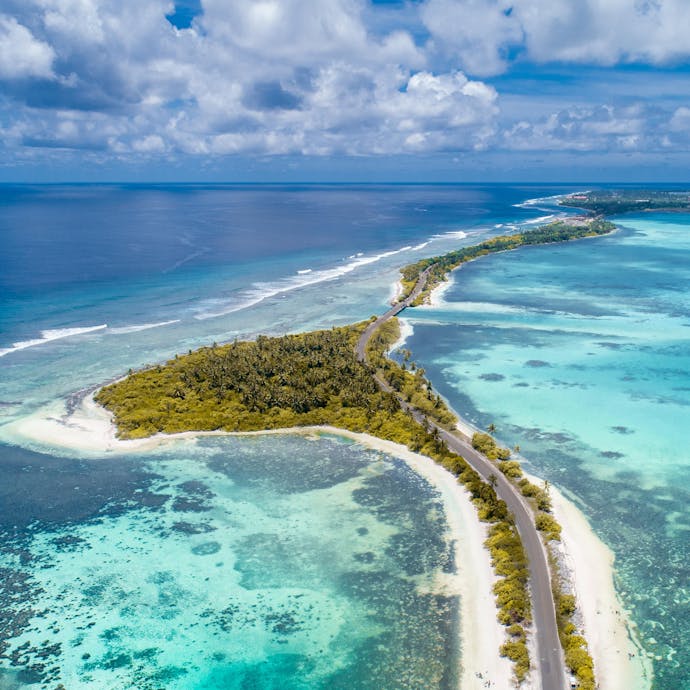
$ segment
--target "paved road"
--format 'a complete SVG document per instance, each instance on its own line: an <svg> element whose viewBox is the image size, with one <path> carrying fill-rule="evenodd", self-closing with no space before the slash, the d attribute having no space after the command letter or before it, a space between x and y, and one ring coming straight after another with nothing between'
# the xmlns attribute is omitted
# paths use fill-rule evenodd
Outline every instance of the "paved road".
<svg viewBox="0 0 690 690"><path fill-rule="evenodd" d="M356 351L358 359L363 362L366 360L366 346L374 331L381 325L410 305L419 295L423 290L427 280L430 268L427 268L421 273L415 286L408 297L394 305L394 306L368 326L359 339L356 347Z"/></svg>
<svg viewBox="0 0 690 690"><path fill-rule="evenodd" d="M542 690L566 690L565 668L562 649L559 640L550 581L550 573L546 556L539 534L535 527L531 511L518 491L497 468L492 462L475 450L460 432L451 432L441 427L432 420L427 419L428 427L435 428L451 450L459 454L486 480L491 474L496 478L495 489L498 496L505 501L513 515L529 561L529 579L536 646L539 659L539 672ZM412 293L406 298L377 319L364 331L357 344L356 350L359 361L365 361L366 346L373 333L378 327L410 305L424 288L428 275L428 269L422 273ZM401 399L402 407L409 411L417 422L424 421L424 415ZM392 391L386 382L377 377L378 384L385 390Z"/></svg>

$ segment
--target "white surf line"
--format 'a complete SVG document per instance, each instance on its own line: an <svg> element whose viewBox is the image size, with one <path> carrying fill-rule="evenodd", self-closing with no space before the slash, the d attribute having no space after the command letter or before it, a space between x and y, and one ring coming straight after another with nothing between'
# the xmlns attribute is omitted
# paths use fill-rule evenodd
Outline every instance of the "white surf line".
<svg viewBox="0 0 690 690"><path fill-rule="evenodd" d="M10 348L0 348L0 357L22 350L38 346L53 341L85 334L106 329L108 324L97 325L97 326L41 330L41 337L39 338L16 342Z"/></svg>

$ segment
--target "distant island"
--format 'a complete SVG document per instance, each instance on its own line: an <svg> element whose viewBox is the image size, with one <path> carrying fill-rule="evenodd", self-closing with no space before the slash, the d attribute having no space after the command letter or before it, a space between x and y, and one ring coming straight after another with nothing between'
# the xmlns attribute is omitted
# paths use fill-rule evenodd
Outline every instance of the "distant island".
<svg viewBox="0 0 690 690"><path fill-rule="evenodd" d="M672 191L641 189L619 190L607 190L589 191L565 196L558 202L561 206L581 208L602 216L608 216L636 212L690 212L690 191Z"/></svg>
<svg viewBox="0 0 690 690"><path fill-rule="evenodd" d="M453 451L456 418L425 377L425 372L407 358L400 364L386 355L399 336L399 326L393 316L404 308L421 303L451 270L466 262L499 252L608 234L616 226L597 215L554 222L530 231L501 236L439 256L425 259L401 269L403 290L398 303L385 316L361 324L276 338L260 336L254 341L208 346L135 373L98 391L94 399L113 414L120 438L140 438L162 433L221 430L232 432L328 425L356 432L366 432L429 456L455 475L470 493L481 520L491 524L487 544L498 581L494 588L500 620L509 636L499 652L513 661L516 682L522 682L531 668L525 630L533 618L528 587L529 567L514 515L496 491L498 475L490 474L487 482L459 453ZM560 527L552 516L548 491L528 481L509 450L496 445L489 435L477 432L471 440L470 452L474 449L513 485L513 491L531 504L534 513L528 527L543 534L546 542L559 539ZM584 690L593 690L595 684L592 659L572 620L575 609L574 596L561 592L558 575L544 570L553 587L553 606L566 664Z"/></svg>

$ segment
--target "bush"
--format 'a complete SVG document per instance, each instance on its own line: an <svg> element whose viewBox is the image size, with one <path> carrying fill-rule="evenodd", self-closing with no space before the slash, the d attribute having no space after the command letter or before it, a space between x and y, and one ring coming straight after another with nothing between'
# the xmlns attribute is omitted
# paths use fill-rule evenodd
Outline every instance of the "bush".
<svg viewBox="0 0 690 690"><path fill-rule="evenodd" d="M542 511L547 512L551 512L552 508L552 504L551 499L549 495L545 490L539 489L536 498L537 508Z"/></svg>
<svg viewBox="0 0 690 690"><path fill-rule="evenodd" d="M518 641L525 641L526 635L524 628L518 624L513 624L508 627L506 632L510 636Z"/></svg>
<svg viewBox="0 0 690 690"><path fill-rule="evenodd" d="M501 656L509 658L514 664L514 671L516 679L518 683L522 682L525 678L530 669L530 664L529 655L525 641L509 641L500 646L500 652Z"/></svg>
<svg viewBox="0 0 690 690"><path fill-rule="evenodd" d="M535 518L535 525L538 530L544 532L548 539L557 541L560 540L561 527L558 523L552 516L542 512L539 512Z"/></svg>
<svg viewBox="0 0 690 690"><path fill-rule="evenodd" d="M539 493L540 489L535 485L530 482L526 477L517 482L523 496L528 497L534 497Z"/></svg>
<svg viewBox="0 0 690 690"><path fill-rule="evenodd" d="M354 347L369 322L323 331L272 338L260 336L255 341L208 347L175 358L164 365L133 373L124 380L101 389L94 398L113 413L120 437L136 438L160 432L221 429L232 431L266 429L327 423L357 432L367 431L425 453L457 475L471 493L481 519L493 523L487 540L495 572L501 578L495 590L500 610L499 617L514 638L501 647L501 653L515 661L516 679L523 680L529 670L529 658L521 622L530 620L530 602L527 590L527 563L522 543L504 501L457 455L450 453L437 434L413 422L395 394L381 391L373 373L385 378L395 391L441 425L454 424L455 418L424 377L424 371L410 364L411 371L385 357L400 331L395 318L382 325L367 344L367 363L358 360ZM615 227L604 222L581 226L559 221L531 231L498 237L436 257L424 259L403 269L404 291L409 294L422 271L429 268L427 286L418 301L460 264L494 252L510 250L520 246L557 242L609 232ZM509 461L511 451L497 446L489 434L476 433L471 444L492 460L502 461L504 474L517 480L522 474L518 463ZM519 484L524 495L534 497L543 511L551 510L547 493L522 480ZM574 642L570 652L581 678L586 678L588 654ZM539 517L544 530L552 535L558 526Z"/></svg>
<svg viewBox="0 0 690 690"><path fill-rule="evenodd" d="M499 461L508 461L511 455L511 451L506 448L498 447L496 451L496 456ZM518 466L519 468L519 463Z"/></svg>
<svg viewBox="0 0 690 690"><path fill-rule="evenodd" d="M520 478L522 475L522 470L518 461L504 461L499 464L499 468L501 472L509 478L516 479Z"/></svg>
<svg viewBox="0 0 690 690"><path fill-rule="evenodd" d="M546 490L537 486L529 481L526 477L517 482L523 496L535 499L536 507L543 512L550 512L552 508L551 498Z"/></svg>
<svg viewBox="0 0 690 690"><path fill-rule="evenodd" d="M558 613L565 618L570 618L574 614L576 607L576 600L574 595L565 594L561 594L558 600Z"/></svg>

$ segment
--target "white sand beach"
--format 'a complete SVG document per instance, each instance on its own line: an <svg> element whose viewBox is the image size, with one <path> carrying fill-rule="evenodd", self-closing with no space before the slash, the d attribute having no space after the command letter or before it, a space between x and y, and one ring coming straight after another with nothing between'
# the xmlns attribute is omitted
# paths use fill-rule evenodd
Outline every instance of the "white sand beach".
<svg viewBox="0 0 690 690"><path fill-rule="evenodd" d="M614 554L593 532L584 514L557 489L551 486L549 491L552 499L554 515L562 527L561 544L557 547L568 572L563 574L570 579L576 597L584 631L595 666L595 675L602 690L645 690L651 687L652 669L649 660L636 640L635 631L628 619L614 587ZM540 480L532 477L531 481L541 484Z"/></svg>
<svg viewBox="0 0 690 690"><path fill-rule="evenodd" d="M556 488L550 487L554 515L562 528L561 543L556 547L567 572L561 573L567 578L577 601L585 636L595 665L595 674L600 690L648 690L652 683L652 665L636 638L634 628L628 618L614 587L614 554L593 531L584 514ZM443 305L445 292L452 286L460 266L453 270L430 294L427 309ZM458 415L457 429L470 439L477 429ZM533 483L541 485L543 480L526 474Z"/></svg>
<svg viewBox="0 0 690 690"><path fill-rule="evenodd" d="M458 574L441 583L446 593L458 593L461 603L461 618L460 642L462 650L461 686L462 690L472 690L490 687L494 690L508 690L513 687L511 663L498 655L498 650L505 638L504 628L496 621L496 609L491 589L495 580L488 553L483 544L486 537L486 526L478 521L470 496L453 475L425 456L413 453L404 446L364 434L359 434L332 427L324 426L239 433L234 435L301 433L310 435L326 433L347 437L368 447L388 453L405 461L414 470L436 487L443 499L450 531L456 546ZM116 437L110 414L94 402L92 396L88 396L71 416L65 417L56 409L50 414L37 414L17 424L12 431L40 445L73 449L97 454L141 451L184 438L230 434L226 432L188 432L172 435L159 434L150 438L138 440L120 440Z"/></svg>
<svg viewBox="0 0 690 690"><path fill-rule="evenodd" d="M488 551L484 547L487 530L486 524L479 522L468 492L459 484L454 476L429 458L409 451L405 446L387 441L365 434L356 434L326 427L330 432L350 437L367 446L381 450L406 461L411 468L435 486L443 498L449 527L455 543L458 575L454 582L461 600L461 642L462 652L461 689L472 690L489 687L493 689L512 688L512 666L508 660L499 656L498 649L505 640L505 631L496 618L496 608L492 588L496 578L493 572Z"/></svg>
<svg viewBox="0 0 690 690"><path fill-rule="evenodd" d="M461 599L462 690L472 690L489 687L499 690L513 688L510 663L498 655L498 648L505 638L504 629L497 623L495 605L491 588L495 580L487 551L483 545L486 535L486 526L477 520L476 512L465 490L451 474L428 458L411 452L404 446L370 436L325 426L238 433L245 435L293 433L312 434L327 433L348 437L368 447L389 453L401 459L436 487L444 500L449 526L456 545L458 576L450 579L444 586L455 588ZM651 686L651 669L637 643L613 586L613 554L592 531L584 515L553 486L551 490L555 516L563 527L562 542L559 548L577 599L584 630L595 664L596 674L601 690L645 690ZM40 446L72 449L95 454L135 452L148 449L183 438L229 434L221 431L188 432L172 435L160 434L146 439L122 440L117 438L110 414L96 403L89 394L69 417L57 407L48 412L44 410L13 425L12 432ZM472 433L472 426L463 422L462 431ZM537 687L527 682L526 687Z"/></svg>
<svg viewBox="0 0 690 690"><path fill-rule="evenodd" d="M427 302L428 307L433 308L440 307L443 303L443 297L446 291L452 287L454 279L454 271L451 272L447 278L434 288L429 295ZM454 270L458 270L462 267L459 267Z"/></svg>

